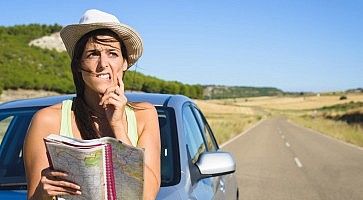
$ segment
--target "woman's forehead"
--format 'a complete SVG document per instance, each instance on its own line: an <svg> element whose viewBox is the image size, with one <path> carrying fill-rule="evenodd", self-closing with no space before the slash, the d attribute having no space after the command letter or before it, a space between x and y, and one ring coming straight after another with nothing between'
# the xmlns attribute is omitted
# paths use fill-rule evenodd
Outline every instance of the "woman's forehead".
<svg viewBox="0 0 363 200"><path fill-rule="evenodd" d="M103 47L101 48L107 47L120 49L120 44L118 40L111 36L103 35L97 35L99 36L89 38L87 42L85 47L86 49L93 48L98 48Z"/></svg>
<svg viewBox="0 0 363 200"><path fill-rule="evenodd" d="M116 41L118 40L114 37L110 35L97 35L95 36L90 38L90 39L93 38L97 39L98 40L107 40Z"/></svg>

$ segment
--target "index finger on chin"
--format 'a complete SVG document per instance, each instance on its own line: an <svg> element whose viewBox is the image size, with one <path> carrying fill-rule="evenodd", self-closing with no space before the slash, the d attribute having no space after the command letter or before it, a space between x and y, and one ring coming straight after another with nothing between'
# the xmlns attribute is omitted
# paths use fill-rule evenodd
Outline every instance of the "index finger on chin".
<svg viewBox="0 0 363 200"><path fill-rule="evenodd" d="M122 94L124 94L124 84L121 80L120 82L120 89Z"/></svg>
<svg viewBox="0 0 363 200"><path fill-rule="evenodd" d="M118 85L118 73L116 68L115 67L111 67L113 78L112 76L113 85L116 86Z"/></svg>
<svg viewBox="0 0 363 200"><path fill-rule="evenodd" d="M122 76L120 72L117 77L117 79L118 85L121 91L120 91L123 95L124 93L124 84L122 80Z"/></svg>

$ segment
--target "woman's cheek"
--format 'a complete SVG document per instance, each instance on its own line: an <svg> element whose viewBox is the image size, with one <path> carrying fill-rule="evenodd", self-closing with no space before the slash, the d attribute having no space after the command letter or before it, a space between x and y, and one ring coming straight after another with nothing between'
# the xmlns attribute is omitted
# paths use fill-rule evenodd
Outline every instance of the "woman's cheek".
<svg viewBox="0 0 363 200"><path fill-rule="evenodd" d="M98 78L97 77L87 76L83 78L85 85L85 87L89 89L98 93L104 93L107 88L111 86L110 85L109 83L104 83L104 81L98 80Z"/></svg>

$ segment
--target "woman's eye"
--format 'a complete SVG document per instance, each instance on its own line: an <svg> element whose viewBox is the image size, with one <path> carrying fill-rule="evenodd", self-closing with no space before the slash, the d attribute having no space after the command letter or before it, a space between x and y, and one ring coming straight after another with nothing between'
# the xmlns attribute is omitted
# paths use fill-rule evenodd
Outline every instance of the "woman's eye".
<svg viewBox="0 0 363 200"><path fill-rule="evenodd" d="M111 52L109 53L110 57L118 57L119 56L118 53L114 52Z"/></svg>
<svg viewBox="0 0 363 200"><path fill-rule="evenodd" d="M86 57L90 58L94 58L98 57L98 53L94 52L91 53Z"/></svg>

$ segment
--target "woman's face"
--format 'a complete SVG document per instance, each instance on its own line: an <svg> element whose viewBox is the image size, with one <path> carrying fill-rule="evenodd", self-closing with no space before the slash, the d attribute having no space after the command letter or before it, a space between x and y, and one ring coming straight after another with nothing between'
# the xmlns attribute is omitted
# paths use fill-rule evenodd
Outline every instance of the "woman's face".
<svg viewBox="0 0 363 200"><path fill-rule="evenodd" d="M81 71L83 79L85 83L85 90L91 90L100 94L104 93L106 89L114 85L118 84L118 81L122 81L123 72L127 70L127 64L126 59L123 59L120 44L121 43L111 36L101 35L97 36L97 40L89 39L86 44L81 58Z"/></svg>

